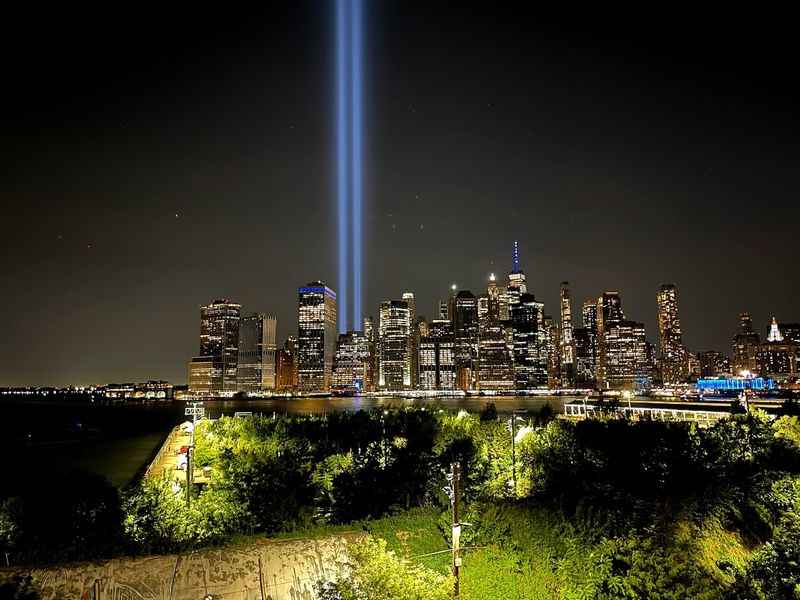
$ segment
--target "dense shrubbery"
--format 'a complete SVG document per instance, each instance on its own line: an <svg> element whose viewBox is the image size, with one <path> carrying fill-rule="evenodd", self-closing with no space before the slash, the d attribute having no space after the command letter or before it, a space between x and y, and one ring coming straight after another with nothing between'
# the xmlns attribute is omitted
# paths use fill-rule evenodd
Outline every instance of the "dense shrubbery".
<svg viewBox="0 0 800 600"><path fill-rule="evenodd" d="M185 506L185 492L161 482L144 482L124 495L120 509L114 489L97 488L87 503L58 500L58 518L69 524L53 535L26 517L43 509L27 496L0 504L0 540L20 560L42 560L31 547L58 547L52 559L95 557L115 551L165 552L225 541L235 534L262 532L274 534L321 523L337 524L401 513L421 518L413 507L426 507L427 549L432 552L448 547L446 471L457 460L463 471L462 494L470 523L462 540L469 547L463 590L467 598L724 598L792 598L800 592L800 420L788 414L772 422L760 413L736 415L704 430L686 423L632 422L613 418L572 423L541 414L516 431L516 489L511 489L511 439L504 420L489 408L479 415L419 409L334 414L327 417L222 419L197 425L195 464L212 468L210 483L193 493L191 508ZM351 578L325 586L325 598L417 598L418 591L446 584L447 555L420 559L440 575L407 564L372 542L356 548ZM403 585L394 589L374 578L384 570ZM402 547L391 546L399 555L416 556ZM403 527L400 521L383 520L387 527ZM102 539L86 532L92 528L103 532Z"/></svg>

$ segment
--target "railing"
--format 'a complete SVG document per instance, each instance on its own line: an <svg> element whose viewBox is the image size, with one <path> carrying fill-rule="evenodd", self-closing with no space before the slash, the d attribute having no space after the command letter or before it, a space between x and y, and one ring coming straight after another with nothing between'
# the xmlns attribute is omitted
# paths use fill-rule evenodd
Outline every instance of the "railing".
<svg viewBox="0 0 800 600"><path fill-rule="evenodd" d="M664 421L692 421L704 424L711 424L730 415L722 411L710 411L657 407L620 407L612 410L610 414L638 419L648 419ZM564 417L584 419L589 418L596 418L605 413L604 409L592 404L570 403L564 405ZM605 414L609 414L606 408Z"/></svg>
<svg viewBox="0 0 800 600"><path fill-rule="evenodd" d="M152 477L153 473L152 472L155 467L160 464L164 453L171 447L175 437L177 436L180 430L180 425L173 428L161 446L158 452L146 469L144 476L145 479Z"/></svg>

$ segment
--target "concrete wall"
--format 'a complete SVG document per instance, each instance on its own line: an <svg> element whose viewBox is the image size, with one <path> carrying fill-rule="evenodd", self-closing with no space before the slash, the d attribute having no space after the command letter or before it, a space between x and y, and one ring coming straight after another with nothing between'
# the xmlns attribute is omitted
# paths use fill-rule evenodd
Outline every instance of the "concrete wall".
<svg viewBox="0 0 800 600"><path fill-rule="evenodd" d="M136 558L120 558L101 563L85 563L31 570L7 569L0 570L0 581L13 574L30 575L43 600L79 599L84 600L201 600L209 593L217 600L314 600L313 588L316 581L323 579L334 579L347 568L347 541L356 539L359 534L345 535L314 540L292 540L282 541L258 540L248 545L239 545L198 551L186 554Z"/></svg>

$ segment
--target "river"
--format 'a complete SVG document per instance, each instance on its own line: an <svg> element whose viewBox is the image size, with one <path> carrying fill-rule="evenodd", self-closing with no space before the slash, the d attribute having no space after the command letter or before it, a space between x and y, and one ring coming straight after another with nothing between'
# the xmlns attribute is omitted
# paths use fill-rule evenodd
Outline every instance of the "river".
<svg viewBox="0 0 800 600"><path fill-rule="evenodd" d="M184 402L133 402L112 405L62 402L39 398L22 400L3 400L0 404L3 417L0 444L0 453L6 457L4 482L35 476L44 476L51 469L62 471L80 469L106 477L114 486L123 487L132 481L153 456L170 430L184 419ZM491 400L501 414L519 410L538 411L548 403L556 413L562 412L564 403L572 398L552 396L451 397L411 399L394 396L280 398L244 400L213 400L203 403L208 417L217 418L222 415L231 416L238 412L268 415L274 414L317 415L340 411L350 411L417 406L478 412Z"/></svg>

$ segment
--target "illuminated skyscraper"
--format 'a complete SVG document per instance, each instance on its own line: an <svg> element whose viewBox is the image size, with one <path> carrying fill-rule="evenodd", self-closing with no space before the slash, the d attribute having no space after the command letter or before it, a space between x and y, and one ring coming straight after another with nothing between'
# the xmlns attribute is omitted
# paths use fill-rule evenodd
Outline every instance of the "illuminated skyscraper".
<svg viewBox="0 0 800 600"><path fill-rule="evenodd" d="M613 389L634 390L649 388L652 373L652 358L646 337L644 324L637 322L624 320L608 323L604 328L604 339L603 344L605 348L604 356L602 389Z"/></svg>
<svg viewBox="0 0 800 600"><path fill-rule="evenodd" d="M508 276L508 285L506 291L506 296L505 303L508 307L510 317L511 306L519 301L520 296L527 292L526 277L520 266L519 245L516 240L513 247L512 270Z"/></svg>
<svg viewBox="0 0 800 600"><path fill-rule="evenodd" d="M366 389L368 375L370 368L370 352L368 340L362 331L351 331L338 336L333 371L332 388L339 390L353 390L360 392Z"/></svg>
<svg viewBox="0 0 800 600"><path fill-rule="evenodd" d="M743 371L755 372L757 367L756 360L756 355L760 339L759 334L754 331L751 318L748 312L744 312L739 315L740 323L739 332L733 337L732 352L732 366L735 375Z"/></svg>
<svg viewBox="0 0 800 600"><path fill-rule="evenodd" d="M544 323L543 304L536 301L534 295L525 293L520 296L519 301L511 305L511 320L513 331L515 387L519 389L529 389L546 386L548 378L548 361L546 344L542 344Z"/></svg>
<svg viewBox="0 0 800 600"><path fill-rule="evenodd" d="M778 326L779 330L785 341L800 346L800 324L796 323L780 323Z"/></svg>
<svg viewBox="0 0 800 600"><path fill-rule="evenodd" d="M407 301L388 300L381 303L379 317L380 358L379 363L379 388L386 390L403 390L411 387L411 325L410 310Z"/></svg>
<svg viewBox="0 0 800 600"><path fill-rule="evenodd" d="M419 353L419 385L422 390L454 390L456 385L455 346L453 331L451 322L446 319L433 320L428 329L428 335L421 337Z"/></svg>
<svg viewBox="0 0 800 600"><path fill-rule="evenodd" d="M290 391L297 389L297 375L298 371L297 358L297 338L290 335L284 343L283 348L278 350L276 354L276 386L279 391Z"/></svg>
<svg viewBox="0 0 800 600"><path fill-rule="evenodd" d="M238 391L247 392L257 392L276 389L276 317L261 314L255 314L240 318L239 346L237 376Z"/></svg>
<svg viewBox="0 0 800 600"><path fill-rule="evenodd" d="M573 385L575 378L575 345L573 337L572 310L571 293L569 287L569 283L565 281L561 283L560 292L560 309L561 313L560 336L560 355L561 385L565 387L569 387Z"/></svg>
<svg viewBox="0 0 800 600"><path fill-rule="evenodd" d="M506 336L505 326L500 320L500 310L499 291L493 273L489 278L486 295L479 298L478 310L479 314L479 335L477 369L477 388L483 390L507 390L514 389L513 350L509 348Z"/></svg>
<svg viewBox="0 0 800 600"><path fill-rule="evenodd" d="M596 377L598 386L601 390L610 387L607 380L607 338L608 330L613 326L624 320L619 293L615 291L606 291L597 299L597 306L595 314L597 335L597 362Z"/></svg>
<svg viewBox="0 0 800 600"><path fill-rule="evenodd" d="M234 393L237 388L237 371L240 316L241 305L224 300L216 300L210 304L201 307L200 312L201 321L200 328L200 356L193 358L189 366L189 391L200 394Z"/></svg>
<svg viewBox="0 0 800 600"><path fill-rule="evenodd" d="M410 363L411 361L410 372L411 380L410 385L413 390L418 386L418 352L420 336L418 326L415 297L412 292L404 292L401 299L407 303L409 310L409 316L411 325L410 338Z"/></svg>
<svg viewBox="0 0 800 600"><path fill-rule="evenodd" d="M798 346L790 340L785 339L775 318L773 316L767 341L758 345L756 355L756 367L759 375L782 379L788 377L793 377L797 375Z"/></svg>
<svg viewBox="0 0 800 600"><path fill-rule="evenodd" d="M365 391L376 391L376 379L378 371L377 345L376 340L376 335L374 323L374 319L371 315L363 319L363 332L368 345L369 355L369 362L367 374L365 382Z"/></svg>
<svg viewBox="0 0 800 600"><path fill-rule="evenodd" d="M543 327L544 337L540 336L546 350L547 362L547 373L548 375L547 384L549 388L554 389L562 387L561 344L561 332L559 326L551 316L545 314L543 322Z"/></svg>
<svg viewBox="0 0 800 600"><path fill-rule="evenodd" d="M501 294L504 290L497 286L495 274L491 273L489 277L489 280L487 288L487 308L488 316L491 322L497 322L501 320Z"/></svg>
<svg viewBox="0 0 800 600"><path fill-rule="evenodd" d="M475 378L475 370L478 353L479 327L477 298L468 290L462 290L455 296L453 325L456 345L456 363L458 375L466 389L474 388Z"/></svg>
<svg viewBox="0 0 800 600"><path fill-rule="evenodd" d="M701 377L716 377L731 374L731 370L730 359L719 351L705 351L698 353L698 358Z"/></svg>
<svg viewBox="0 0 800 600"><path fill-rule="evenodd" d="M305 391L324 391L330 389L335 350L337 318L336 294L322 282L316 281L298 289L298 346L297 361L299 389Z"/></svg>
<svg viewBox="0 0 800 600"><path fill-rule="evenodd" d="M438 320L448 320L449 318L448 313L449 315L448 306L448 301L444 300L440 300L437 307L438 309L437 313L438 315Z"/></svg>
<svg viewBox="0 0 800 600"><path fill-rule="evenodd" d="M687 377L686 352L682 342L682 335L677 302L677 288L672 284L663 284L660 288L657 296L660 349L660 365L663 384L681 383Z"/></svg>
<svg viewBox="0 0 800 600"><path fill-rule="evenodd" d="M581 346L580 356L583 367L583 384L596 384L596 377L598 357L597 336L597 301L593 299L587 299L584 303L582 309L582 318L584 333L582 333ZM574 330L573 332L574 337L577 337ZM576 348L576 354L580 353Z"/></svg>

